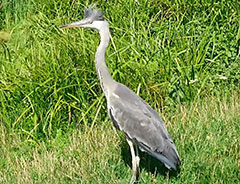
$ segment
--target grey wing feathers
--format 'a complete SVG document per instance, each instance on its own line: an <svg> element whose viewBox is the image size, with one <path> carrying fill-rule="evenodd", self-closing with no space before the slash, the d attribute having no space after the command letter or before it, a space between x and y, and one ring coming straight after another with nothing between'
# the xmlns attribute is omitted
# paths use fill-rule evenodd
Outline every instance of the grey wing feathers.
<svg viewBox="0 0 240 184"><path fill-rule="evenodd" d="M134 141L139 147L143 151L147 152L161 161L169 168L176 169L176 165L180 165L180 160L175 146L170 135L168 133L164 125L162 120L158 114L145 102L138 96L133 92L125 86L119 83L108 100L108 104L109 114L116 128L121 130L125 133L127 137Z"/></svg>

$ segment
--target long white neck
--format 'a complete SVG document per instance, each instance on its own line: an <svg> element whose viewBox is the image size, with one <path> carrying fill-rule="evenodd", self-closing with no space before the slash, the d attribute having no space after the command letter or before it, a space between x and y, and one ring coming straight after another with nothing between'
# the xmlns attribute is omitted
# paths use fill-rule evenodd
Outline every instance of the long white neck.
<svg viewBox="0 0 240 184"><path fill-rule="evenodd" d="M115 83L109 72L105 62L105 53L109 43L110 38L110 34L108 26L105 27L99 30L100 35L101 39L100 44L97 49L95 56L95 63L96 69L100 82L102 89L104 91L106 98L108 95L108 91L111 91L111 88L113 88Z"/></svg>

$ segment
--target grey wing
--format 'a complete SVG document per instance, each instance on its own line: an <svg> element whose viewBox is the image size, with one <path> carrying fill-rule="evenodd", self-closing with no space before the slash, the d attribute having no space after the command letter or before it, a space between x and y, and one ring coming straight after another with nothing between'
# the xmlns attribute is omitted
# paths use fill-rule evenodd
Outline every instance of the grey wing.
<svg viewBox="0 0 240 184"><path fill-rule="evenodd" d="M145 151L160 160L169 168L176 169L176 165L180 165L180 161L178 153L174 144L171 137L167 131L160 116L145 102L138 96L125 86L121 84L118 84L112 95L110 97L108 103L109 115L113 122L114 126L124 132L128 138L134 141L139 147L143 151Z"/></svg>

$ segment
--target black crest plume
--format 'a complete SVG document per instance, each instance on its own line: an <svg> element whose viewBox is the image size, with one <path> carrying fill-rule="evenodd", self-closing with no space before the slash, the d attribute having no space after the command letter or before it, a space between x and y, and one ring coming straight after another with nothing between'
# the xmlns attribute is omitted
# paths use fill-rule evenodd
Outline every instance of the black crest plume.
<svg viewBox="0 0 240 184"><path fill-rule="evenodd" d="M84 14L84 18L90 18L92 20L96 20L103 21L104 20L103 15L104 14L100 11L96 9L88 8L89 9L85 10Z"/></svg>

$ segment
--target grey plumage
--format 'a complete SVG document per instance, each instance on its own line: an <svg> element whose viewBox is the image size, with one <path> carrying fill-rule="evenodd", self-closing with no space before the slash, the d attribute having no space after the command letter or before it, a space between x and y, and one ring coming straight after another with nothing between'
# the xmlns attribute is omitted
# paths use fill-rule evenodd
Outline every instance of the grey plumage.
<svg viewBox="0 0 240 184"><path fill-rule="evenodd" d="M141 150L146 152L160 160L169 168L172 168L176 170L176 166L181 164L178 153L174 144L171 137L167 131L160 116L144 101L139 96L134 93L128 88L125 85L118 83L115 88L109 100L108 105L110 116L112 120L117 126L120 130L124 132L129 139L133 140L134 143L138 145Z"/></svg>
<svg viewBox="0 0 240 184"><path fill-rule="evenodd" d="M111 76L105 62L105 52L109 43L110 35L108 22L104 20L102 12L97 10L89 9L85 11L84 20L61 26L61 28L82 27L87 28L98 29L101 39L95 55L95 65L99 80L107 101L109 115L115 127L120 130L126 135L127 141L130 147L132 158L132 177L130 182L131 184L135 182L140 159L136 148L136 156L134 150L133 143L138 146L140 150L144 151L163 162L166 167L176 169L181 163L179 155L170 135L169 134L166 129L161 118L156 111L151 108L144 100L124 85L115 81Z"/></svg>

